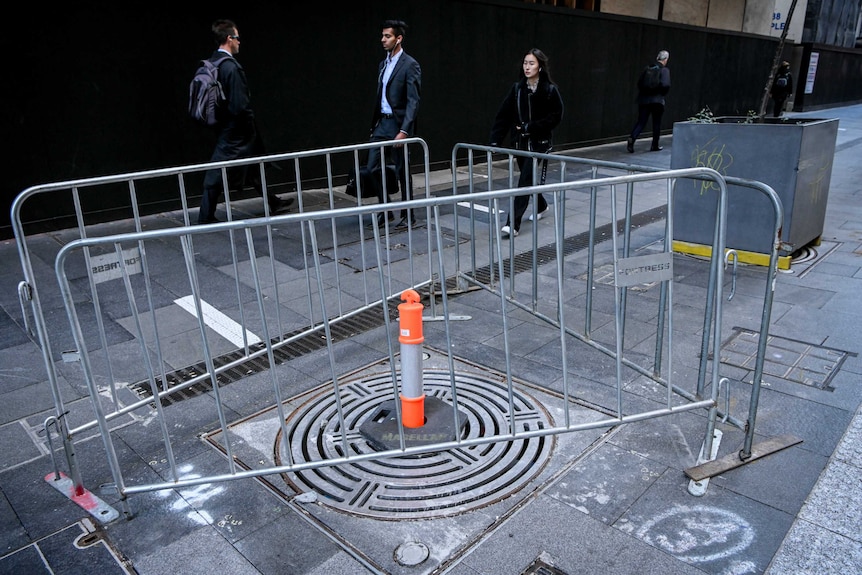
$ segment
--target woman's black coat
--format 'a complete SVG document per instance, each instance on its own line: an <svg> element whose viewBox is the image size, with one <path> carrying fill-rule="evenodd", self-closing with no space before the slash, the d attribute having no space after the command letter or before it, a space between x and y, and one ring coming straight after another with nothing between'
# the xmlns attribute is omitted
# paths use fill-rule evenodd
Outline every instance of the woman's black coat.
<svg viewBox="0 0 862 575"><path fill-rule="evenodd" d="M490 145L499 147L508 132L514 148L544 153L550 150L552 143L552 131L561 121L564 107L560 93L556 85L541 77L535 93L531 92L526 85L526 78L523 78L512 86L502 103L496 115L490 134Z"/></svg>

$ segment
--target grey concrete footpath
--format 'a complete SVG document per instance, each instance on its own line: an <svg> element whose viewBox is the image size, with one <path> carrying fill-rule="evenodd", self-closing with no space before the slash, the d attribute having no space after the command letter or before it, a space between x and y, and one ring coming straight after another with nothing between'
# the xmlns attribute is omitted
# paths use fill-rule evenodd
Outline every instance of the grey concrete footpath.
<svg viewBox="0 0 862 575"><path fill-rule="evenodd" d="M859 573L862 565L862 486L862 411L857 411L825 469L807 498L794 523L771 563L767 573L777 574L788 573L824 574Z"/></svg>
<svg viewBox="0 0 862 575"><path fill-rule="evenodd" d="M845 574L862 572L862 409L857 409L817 482L805 501L792 526L766 572L775 575L787 573L800 574ZM862 247L862 191L860 164L854 157L862 145L862 106L853 106L798 115L805 117L839 118L839 133L833 169L833 178L823 235L846 244L849 249L840 261L824 261L827 273L835 273L837 282L844 276L852 279L832 304L839 315L846 313L851 322L857 322L862 314L862 294L860 290ZM851 348L857 355L862 341L857 330L848 342L855 341ZM847 382L857 389L862 385L862 376L858 372ZM818 326L826 318L820 316ZM825 332L828 339L828 323Z"/></svg>
<svg viewBox="0 0 862 575"><path fill-rule="evenodd" d="M771 328L773 354L783 349L800 353L800 367L827 372L828 386L818 386L790 374L764 381L756 427L756 442L790 433L802 442L712 478L703 497L689 495L684 470L693 465L701 442L705 415L689 412L559 441L560 461L525 493L457 516L439 519L388 521L354 517L288 496L276 481L247 480L134 495L128 500L133 514L102 525L44 481L53 470L41 427L54 408L40 351L25 331L16 287L23 276L14 240L0 244L0 512L0 574L136 573L142 575L215 573L324 575L339 574L437 575L712 574L721 575L770 574L852 575L862 570L862 200L862 104L791 116L840 119L822 242L777 276ZM481 319L499 308L499 302L480 291L453 299L451 312L471 317L453 343L458 356L476 363L500 361L499 334ZM192 474L218 468L225 456L200 437L219 425L202 413L203 397L176 404L183 421L177 428L177 462ZM725 307L725 324L742 329L758 329L764 271L756 266L740 266L736 296ZM664 136L662 152L648 152L647 140L639 141L634 154L627 153L624 142L568 151L570 155L665 168L671 165L672 136ZM78 459L94 492L111 477L97 433L78 444ZM542 363L542 345L516 350L513 364L520 379L558 384L561 374ZM705 292L700 263L682 256L674 264L684 298L701 299ZM379 331L355 337L339 345L360 367L380 357ZM133 476L157 480L165 474L165 463L128 448L118 454ZM90 401L70 364L55 354L63 392L81 407ZM280 366L291 378L316 382L323 354L310 354ZM32 239L42 269L50 270L51 256L68 236L58 232ZM246 419L268 407L240 395L229 400L231 421ZM59 326L68 327L60 302L52 301L47 314L57 329L57 349L71 349ZM744 434L729 424L722 424L721 456L738 451ZM113 353L122 354L129 338L119 327L109 343ZM130 425L117 433L129 443L147 433ZM529 321L511 325L513 336L529 340ZM564 217L578 218L583 205L573 200ZM599 381L603 375L599 360L589 376ZM742 382L746 370L731 365L730 372ZM430 558L410 565L424 547ZM440 324L428 325L429 336L439 335ZM117 497L99 493L120 510Z"/></svg>

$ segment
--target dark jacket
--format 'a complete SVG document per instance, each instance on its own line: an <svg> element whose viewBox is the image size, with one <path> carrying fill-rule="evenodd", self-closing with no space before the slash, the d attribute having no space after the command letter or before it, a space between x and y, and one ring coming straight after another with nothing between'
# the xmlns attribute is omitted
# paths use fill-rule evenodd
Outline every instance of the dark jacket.
<svg viewBox="0 0 862 575"><path fill-rule="evenodd" d="M504 140L508 131L513 148L545 153L552 147L552 132L562 119L564 108L561 96L557 86L541 78L534 94L527 87L525 77L512 86L500 106L491 129L490 142L492 146L499 146ZM516 129L521 126L521 130Z"/></svg>
<svg viewBox="0 0 862 575"><path fill-rule="evenodd" d="M411 137L415 135L417 127L417 121L421 92L421 69L417 61L406 53L402 52L397 61L386 86L386 96L401 130ZM377 94L371 127L373 131L381 117L381 97L383 72L386 64L385 59L379 63L378 74Z"/></svg>
<svg viewBox="0 0 862 575"><path fill-rule="evenodd" d="M656 103L665 105L665 97L669 91L671 86L670 72L668 68L660 63L656 62L655 65L661 66L660 81L659 86L654 88L649 88L643 85L644 74L642 73L638 80L638 90L637 103L640 105Z"/></svg>
<svg viewBox="0 0 862 575"><path fill-rule="evenodd" d="M226 99L226 105L217 108L217 119L218 143L214 160L232 159L251 155L262 150L256 128L254 114L251 105L250 92L244 70L235 58L229 57L219 65L219 81L222 86ZM224 56L224 52L216 51L209 59L214 62Z"/></svg>
<svg viewBox="0 0 862 575"><path fill-rule="evenodd" d="M787 99L790 94L792 94L793 86L793 80L792 75L789 70L789 68L782 67L778 71L772 85L770 92L774 99ZM779 79L784 78L786 81L782 87Z"/></svg>

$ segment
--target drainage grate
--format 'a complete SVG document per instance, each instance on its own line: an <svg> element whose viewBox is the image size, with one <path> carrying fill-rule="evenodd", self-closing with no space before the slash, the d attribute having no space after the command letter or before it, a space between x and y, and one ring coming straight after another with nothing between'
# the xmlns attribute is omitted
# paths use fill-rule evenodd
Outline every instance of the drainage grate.
<svg viewBox="0 0 862 575"><path fill-rule="evenodd" d="M542 554L534 560L521 575L567 575L566 573L550 563L544 558Z"/></svg>
<svg viewBox="0 0 862 575"><path fill-rule="evenodd" d="M831 382L848 356L855 357L855 353L825 347L805 342L769 335L767 340L763 372L763 379L768 382L769 377L809 386L826 391L834 391ZM751 371L755 370L759 332L737 327L733 327L734 334L722 345L722 363Z"/></svg>
<svg viewBox="0 0 862 575"><path fill-rule="evenodd" d="M631 225L633 229L666 219L666 206L659 206L631 216ZM516 273L531 271L533 266L533 251L516 254L512 264L507 258L503 263L505 276L509 278L513 266ZM567 256L587 248L589 244L590 232L586 231L564 239L563 255ZM537 265L541 266L556 260L557 249L554 244L538 247L536 251ZM613 225L609 223L598 227L594 231L594 242L598 244L612 238ZM487 283L490 279L490 265L476 270L475 277L480 282ZM625 221L621 219L617 223L617 233L622 233ZM498 268L494 267L494 275L498 273Z"/></svg>
<svg viewBox="0 0 862 575"><path fill-rule="evenodd" d="M240 360L245 356L244 349L239 349L213 359L218 382L222 386L238 381L255 373L259 373L269 369L269 361L266 355L249 359L221 372L221 367ZM383 324L383 314L375 307L357 314L344 321L330 323L330 331L333 342L343 341ZM285 346L272 350L277 365L326 347L326 340L322 332L315 332L296 340ZM164 407L212 391L212 381L207 379L186 388L162 397L161 402ZM167 375L169 389L192 379L207 371L205 361L197 364L177 370ZM130 385L130 389L143 399L153 397L149 382L145 380ZM396 316L398 302L389 302L391 316ZM289 339L304 331L305 329L287 333L284 339ZM252 352L264 349L263 343L249 347ZM161 388L161 378L156 378L156 385ZM275 346L279 341L273 341Z"/></svg>
<svg viewBox="0 0 862 575"><path fill-rule="evenodd" d="M242 359L245 351L240 349L213 359L219 384L223 386L268 369L269 363L266 357L250 359L228 370L218 373L220 367ZM343 321L330 323L333 342L342 341L355 335L383 325L383 315L378 308L370 308ZM274 351L276 365L326 347L326 342L322 333L314 332ZM205 380L162 398L162 405L167 406L212 391L212 380ZM207 371L205 361L177 370L167 375L169 389L192 379ZM631 216L631 226L637 228L666 218L666 206L660 206ZM504 273L509 277L512 267L518 273L533 270L533 251L515 254L514 262L504 261ZM565 239L563 255L569 255L588 247L590 234L586 231ZM536 251L537 266L556 260L557 249L553 244L539 247ZM129 385L130 389L143 399L154 397L149 382L143 380ZM594 230L595 244L611 239L612 225L608 223ZM476 270L474 278L483 283L490 283L490 265ZM456 295L456 278L448 278L446 286ZM397 301L389 301L391 315L397 315ZM286 334L284 339L289 339L308 328ZM618 233L622 231L625 222L621 219L617 223ZM161 378L156 378L156 385L161 388ZM259 343L255 351L264 348Z"/></svg>
<svg viewBox="0 0 862 575"><path fill-rule="evenodd" d="M554 436L511 440L485 445L463 447L441 452L402 456L284 474L287 482L297 492L317 492L320 503L339 511L382 519L421 519L456 515L497 502L521 490L543 470L550 459L556 440ZM382 401L392 397L393 384L389 371L367 376L339 386L345 427L340 427L335 391L332 387L310 399L288 417L286 423L289 442L279 432L275 448L277 466L288 459L286 450L290 448L290 461L296 464L345 457L344 448L353 456L376 452L359 429L375 412ZM468 439L506 433L511 427L507 387L498 380L474 373L455 373L459 411L467 415L461 438ZM516 388L513 392L515 425L520 432L554 427L553 420L542 404L523 391ZM423 373L423 392L452 407L450 371L426 369ZM451 408L439 412L441 417L454 417Z"/></svg>

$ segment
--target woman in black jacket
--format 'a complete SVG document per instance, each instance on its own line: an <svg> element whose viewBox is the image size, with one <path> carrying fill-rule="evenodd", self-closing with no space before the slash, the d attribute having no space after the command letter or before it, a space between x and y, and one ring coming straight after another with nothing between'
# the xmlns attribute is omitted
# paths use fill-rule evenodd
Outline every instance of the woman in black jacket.
<svg viewBox="0 0 862 575"><path fill-rule="evenodd" d="M491 131L490 142L491 146L500 146L508 131L513 148L541 153L550 153L552 146L552 131L560 123L563 113L563 103L559 90L550 78L547 56L540 50L535 48L528 51L523 58L521 77L509 90L496 115ZM523 216L529 203L530 195L515 197L513 218L507 217L506 225L500 230L506 235L517 236ZM517 157L520 172L518 187L528 187L533 185L533 172L534 162L532 158ZM542 194L538 194L537 219L541 219L550 208ZM544 184L548 162L540 160L541 173L535 184Z"/></svg>

